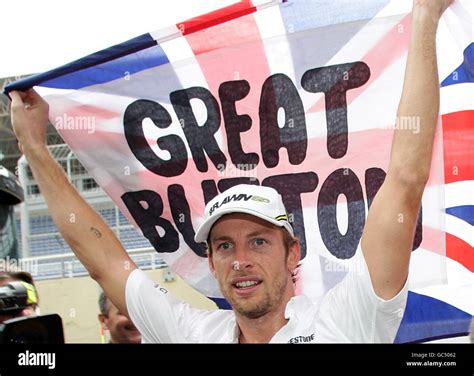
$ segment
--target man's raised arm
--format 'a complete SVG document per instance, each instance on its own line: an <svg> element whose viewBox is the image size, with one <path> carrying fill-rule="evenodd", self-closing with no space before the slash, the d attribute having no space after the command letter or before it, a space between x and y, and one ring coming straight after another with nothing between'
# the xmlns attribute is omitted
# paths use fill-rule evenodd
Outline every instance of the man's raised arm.
<svg viewBox="0 0 474 376"><path fill-rule="evenodd" d="M85 201L68 181L63 171L50 154L45 143L46 128L48 123L48 104L31 88L26 92L11 92L12 103L11 107L12 123L20 147L27 159L30 167L42 193L46 200L50 212L61 233L76 255L96 281L101 285L107 295L120 311L126 313L125 294L125 287L128 276L136 267L112 231L103 220Z"/></svg>
<svg viewBox="0 0 474 376"><path fill-rule="evenodd" d="M403 90L396 121L414 125L410 129L401 129L407 127L397 127L394 136L389 167L385 180L370 208L366 225L362 237L361 244L375 291L380 298L389 299L395 296L402 288L407 278L409 262L422 195L429 176L434 136L438 120L439 106L439 84L435 43L438 23L442 13L454 0L414 0L412 16L412 37L409 50Z"/></svg>

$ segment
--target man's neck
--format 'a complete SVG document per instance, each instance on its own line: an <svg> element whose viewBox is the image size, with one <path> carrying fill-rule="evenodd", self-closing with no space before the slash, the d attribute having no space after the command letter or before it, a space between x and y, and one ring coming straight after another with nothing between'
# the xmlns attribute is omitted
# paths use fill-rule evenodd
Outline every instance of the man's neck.
<svg viewBox="0 0 474 376"><path fill-rule="evenodd" d="M243 316L236 313L236 317L237 323L240 329L239 343L269 343L273 337L288 321L285 317L285 309L290 297L283 302L282 301L282 306L277 309L273 310L258 318L254 319Z"/></svg>

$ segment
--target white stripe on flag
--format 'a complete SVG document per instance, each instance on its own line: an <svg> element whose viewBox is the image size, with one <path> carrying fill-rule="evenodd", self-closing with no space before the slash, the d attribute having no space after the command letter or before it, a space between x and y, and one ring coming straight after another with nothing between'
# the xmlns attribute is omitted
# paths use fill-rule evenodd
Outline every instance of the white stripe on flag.
<svg viewBox="0 0 474 376"><path fill-rule="evenodd" d="M427 262L424 269L430 269L425 267L430 264L430 266L443 261L444 257L446 265L447 280L444 284L433 285L417 289L410 289L414 292L432 297L441 300L458 308L470 314L474 314L474 299L467 299L465 298L474 296L473 285L474 287L474 274L457 262L441 255L438 255L431 253L432 258L437 258L440 260ZM413 275L413 272L410 277L410 282ZM411 266L409 270L414 270ZM418 267L417 272L420 270Z"/></svg>
<svg viewBox="0 0 474 376"><path fill-rule="evenodd" d="M165 53L168 59L172 63L177 62L191 58L194 58L194 54L187 41L185 37L180 36L180 37L169 40L160 44L161 47Z"/></svg>
<svg viewBox="0 0 474 376"><path fill-rule="evenodd" d="M287 32L281 16L280 9L279 7L272 7L254 14L254 18L259 29L271 74L283 72L291 78L293 82L298 82L297 78L293 75L294 69L292 55L290 47L285 37Z"/></svg>
<svg viewBox="0 0 474 376"><path fill-rule="evenodd" d="M441 104L440 113L445 114L468 110L474 110L474 83L461 83L459 84L451 85L441 88Z"/></svg>
<svg viewBox="0 0 474 376"><path fill-rule="evenodd" d="M473 41L472 20L474 16L474 5L471 0L456 0L444 14L438 28L437 39L438 51L442 51L438 56L438 67L440 80L443 80L457 68L464 61L463 53L465 48Z"/></svg>
<svg viewBox="0 0 474 376"><path fill-rule="evenodd" d="M152 38L160 44L160 45L166 41L172 40L182 35L182 31L175 25L171 25L171 26L157 30L154 31L149 33Z"/></svg>
<svg viewBox="0 0 474 376"><path fill-rule="evenodd" d="M464 181L446 184L445 189L446 199L445 203L445 207L447 208L466 205L474 205L474 195L471 193L474 192L474 181Z"/></svg>
<svg viewBox="0 0 474 376"><path fill-rule="evenodd" d="M402 14L405 15L411 12L412 4L412 0L392 0L379 12L377 13L376 18L398 15Z"/></svg>

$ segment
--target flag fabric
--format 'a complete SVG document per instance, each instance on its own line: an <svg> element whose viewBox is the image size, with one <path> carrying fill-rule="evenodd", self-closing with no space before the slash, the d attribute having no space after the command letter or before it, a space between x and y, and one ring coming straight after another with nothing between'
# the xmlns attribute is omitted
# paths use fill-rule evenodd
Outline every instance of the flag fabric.
<svg viewBox="0 0 474 376"><path fill-rule="evenodd" d="M35 86L50 104L50 119L81 162L162 257L186 281L225 309L226 304L209 269L204 245L193 242L194 231L201 222L204 205L219 193L240 182L275 187L281 194L302 246L302 264L296 291L318 300L351 269L370 203L385 178L394 128L401 127L419 133L417 119L395 119L400 99L410 33L410 14L397 12L400 1L379 0L363 1L242 1L209 14L141 36L56 69L14 83L5 90L20 90ZM435 140L431 173L423 198L410 266L410 292L407 307L396 342L414 342L467 334L474 309L473 287L474 157L473 153L474 49L472 28L473 6L469 0L457 0L443 17L437 34L443 116Z"/></svg>

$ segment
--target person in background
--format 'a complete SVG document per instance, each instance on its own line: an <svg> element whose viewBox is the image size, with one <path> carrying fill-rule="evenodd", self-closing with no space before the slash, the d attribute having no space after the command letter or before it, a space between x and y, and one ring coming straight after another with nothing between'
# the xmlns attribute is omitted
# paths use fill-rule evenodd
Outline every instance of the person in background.
<svg viewBox="0 0 474 376"><path fill-rule="evenodd" d="M110 335L110 339L109 343L115 344L119 343L130 344L137 344L141 343L141 335L129 318L122 314L118 309L106 296L103 291L101 291L98 302L100 311L98 317L101 327L101 333L108 329Z"/></svg>

